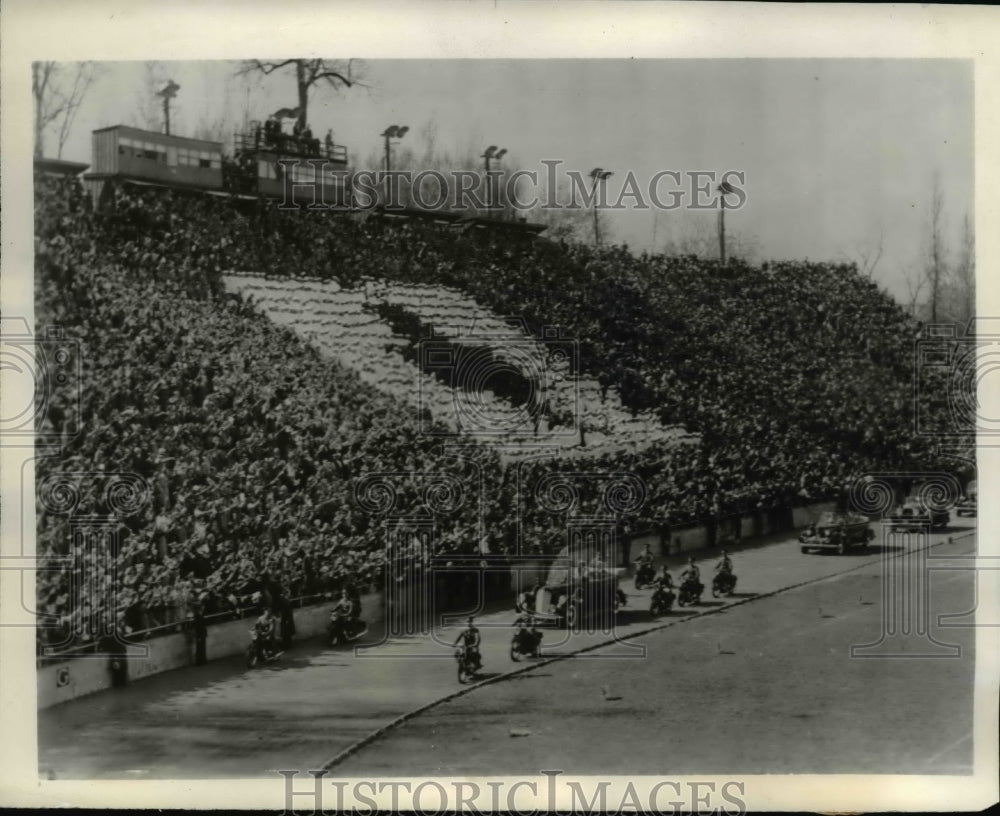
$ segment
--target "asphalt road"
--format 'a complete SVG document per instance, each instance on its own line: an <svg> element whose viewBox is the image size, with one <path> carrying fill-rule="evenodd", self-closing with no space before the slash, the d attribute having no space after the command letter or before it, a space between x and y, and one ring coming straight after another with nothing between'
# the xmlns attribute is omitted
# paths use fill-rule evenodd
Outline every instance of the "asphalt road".
<svg viewBox="0 0 1000 816"><path fill-rule="evenodd" d="M442 704L399 726L345 760L336 770L346 776L387 775L399 767L414 775L539 774L542 769L559 769L570 775L604 773L666 776L701 773L963 774L972 772L974 629L929 629L939 641L961 647L954 658L851 657L850 646L877 642L882 631L880 592L882 564L875 565L668 628L637 639L648 647L645 659L630 661L568 658ZM932 577L933 613L961 612L974 607L973 578L969 572L941 571ZM919 653L928 643L916 635L896 642L902 653ZM971 538L935 549L935 556L972 551Z"/></svg>
<svg viewBox="0 0 1000 816"><path fill-rule="evenodd" d="M485 686L459 687L449 646L459 628L442 627L431 637L395 639L356 654L350 649L330 650L316 643L298 645L276 664L247 672L239 658L176 671L39 712L39 762L58 778L191 778L272 777L278 769L308 769L331 765L334 774L531 772L547 767L583 772L877 772L962 773L971 765L973 630L952 627L934 636L961 649L957 659L851 659L849 645L877 641L886 608L882 579L906 551L896 544L846 556L802 554L788 536L736 549L737 595L653 619L648 615L648 590L632 591L610 647L606 633L545 632L545 656L565 656L506 680L500 676L521 667L508 657L511 611L480 616L486 680ZM974 606L971 572L937 571L931 577L933 612L962 612ZM975 539L968 535L946 545L939 534L933 555L972 552ZM367 742L375 731L426 706L432 707ZM892 647L919 651L921 639L905 639ZM957 536L973 526L963 519L948 534ZM463 696L434 705L456 691Z"/></svg>

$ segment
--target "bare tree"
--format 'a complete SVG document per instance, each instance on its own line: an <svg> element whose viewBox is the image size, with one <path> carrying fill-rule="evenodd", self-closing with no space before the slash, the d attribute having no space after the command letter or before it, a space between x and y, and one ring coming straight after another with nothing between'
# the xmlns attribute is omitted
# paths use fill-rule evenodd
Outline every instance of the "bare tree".
<svg viewBox="0 0 1000 816"><path fill-rule="evenodd" d="M975 256L975 241L973 228L968 213L966 213L963 220L963 237L959 260L956 270L956 277L960 295L964 301L966 321L972 318L976 311L976 279Z"/></svg>
<svg viewBox="0 0 1000 816"><path fill-rule="evenodd" d="M61 159L63 149L71 131L78 110L88 92L99 75L98 66L92 62L62 64L52 61L40 61L32 63L32 91L34 103L34 156L40 158L44 156L44 139L47 128L54 127L57 140L57 157Z"/></svg>
<svg viewBox="0 0 1000 816"><path fill-rule="evenodd" d="M167 68L163 62L154 60L142 62L142 77L139 87L135 93L134 102L128 115L128 123L135 127L155 132L162 132L164 128L162 105L162 98L157 96L158 92L165 86L168 81Z"/></svg>
<svg viewBox="0 0 1000 816"><path fill-rule="evenodd" d="M928 283L928 278L924 276L915 277L910 277L906 278L906 282L908 293L908 309L912 317L919 320L921 311L920 298L922 293Z"/></svg>
<svg viewBox="0 0 1000 816"><path fill-rule="evenodd" d="M943 195L941 191L939 175L935 174L933 182L930 209L930 231L927 264L925 274L929 287L929 296L930 318L931 323L937 323L940 301L941 285L945 275L945 251L942 227Z"/></svg>
<svg viewBox="0 0 1000 816"><path fill-rule="evenodd" d="M572 194L569 183L566 179L562 179L554 195L546 186L538 195L540 204L527 213L528 219L546 225L545 237L570 243L591 244L594 239L594 214L592 209L579 206L572 206ZM598 227L604 243L613 243L612 229L604 212L597 210ZM559 206L544 206L548 202Z"/></svg>
<svg viewBox="0 0 1000 816"><path fill-rule="evenodd" d="M236 71L238 76L248 76L258 73L265 76L286 68L294 70L298 104L296 109L299 126L305 128L308 121L309 96L312 89L318 85L322 85L336 89L368 86L364 83L368 68L363 61L355 59L341 60L307 59L288 59L275 61L244 60Z"/></svg>
<svg viewBox="0 0 1000 816"><path fill-rule="evenodd" d="M935 323L945 318L955 319L956 314L945 314L954 311L948 307L950 282L953 276L948 267L947 258L948 253L944 233L944 201L939 175L935 173L932 183L927 222L927 240L923 262L914 268L912 276L906 281L909 297L910 312L916 317Z"/></svg>
<svg viewBox="0 0 1000 816"><path fill-rule="evenodd" d="M192 133L193 138L219 142L224 142L232 129L232 122L228 112L224 111L214 115L205 112L200 118Z"/></svg>
<svg viewBox="0 0 1000 816"><path fill-rule="evenodd" d="M678 217L671 226L675 228L673 236L663 244L663 253L669 255L692 255L705 259L719 259L719 238L716 224L711 216L700 217L693 215L686 218ZM740 258L749 263L756 262L760 252L759 242L754 235L741 232L727 226L726 237L727 256L731 258Z"/></svg>
<svg viewBox="0 0 1000 816"><path fill-rule="evenodd" d="M241 126L244 132L249 131L249 86L245 83L239 83L235 77L227 79L221 104L212 104L204 106L191 135L195 138L218 142L226 144L237 128Z"/></svg>
<svg viewBox="0 0 1000 816"><path fill-rule="evenodd" d="M422 160L423 165L429 167L435 160L438 155L438 127L436 119L432 115L421 128L418 135L424 144L424 150Z"/></svg>
<svg viewBox="0 0 1000 816"><path fill-rule="evenodd" d="M860 244L856 246L853 259L857 265L859 273L872 281L876 269L884 253L884 231L880 230L877 240L864 244Z"/></svg>
<svg viewBox="0 0 1000 816"><path fill-rule="evenodd" d="M502 162L490 161L492 179L487 183L485 159L476 144L483 141L476 136L471 136L454 152L439 145L437 124L432 114L416 132L410 130L404 139L392 139L390 165L393 172L409 172L409 178L394 179L393 184L397 192L396 201L400 206L419 208L436 207L444 211L461 213L468 216L476 215L500 221L513 222L526 213L508 196L516 196L518 204L530 198L524 191L525 184L522 178L513 179L518 163L514 155L506 152ZM371 170L382 171L386 167L384 145L367 153L363 165Z"/></svg>
<svg viewBox="0 0 1000 816"><path fill-rule="evenodd" d="M975 314L975 253L974 236L970 218L967 213L963 220L963 233L957 260L951 269L944 284L941 298L946 317L964 326Z"/></svg>

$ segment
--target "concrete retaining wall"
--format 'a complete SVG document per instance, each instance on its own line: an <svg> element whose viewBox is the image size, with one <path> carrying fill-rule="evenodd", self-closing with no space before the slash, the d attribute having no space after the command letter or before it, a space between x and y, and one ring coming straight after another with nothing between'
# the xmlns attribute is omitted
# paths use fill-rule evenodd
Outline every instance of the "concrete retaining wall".
<svg viewBox="0 0 1000 816"><path fill-rule="evenodd" d="M716 531L716 545L720 546L740 540L793 530L810 525L821 512L834 509L835 503L826 502L788 510L779 510L736 518L722 519ZM632 538L630 549L630 564L637 558L647 543L654 556L662 557L697 551L710 546L710 532L704 525L671 529L666 537L656 533L648 533Z"/></svg>
<svg viewBox="0 0 1000 816"><path fill-rule="evenodd" d="M108 657L82 657L73 660L45 665L37 671L38 708L42 709L111 687L111 675ZM195 644L192 631L150 639L130 649L131 655L127 661L129 682L193 664ZM823 511L833 509L833 503L823 503L786 511L743 517L738 524L732 519L723 520L716 533L717 544L807 526ZM709 545L709 531L703 526L671 530L667 538L654 533L637 536L630 543L630 564L648 543L654 555L660 557L704 549ZM209 626L206 651L209 660L228 657L244 652L254 620L247 618ZM301 639L315 637L324 631L333 602L295 609L297 637ZM544 580L549 568L536 561L525 561L511 565L514 592L530 587L535 580ZM384 605L382 593L375 593L362 598L362 615L372 629L384 624Z"/></svg>
<svg viewBox="0 0 1000 816"><path fill-rule="evenodd" d="M41 709L112 687L109 657L85 657L42 666L37 672L37 706ZM130 648L127 660L128 682L194 664L195 642L193 632L188 631L150 639ZM255 617L211 625L207 630L206 653L209 660L241 654L246 649ZM294 610L297 639L315 637L325 630L334 601ZM369 627L381 627L384 621L384 606L382 593L362 596L362 615Z"/></svg>

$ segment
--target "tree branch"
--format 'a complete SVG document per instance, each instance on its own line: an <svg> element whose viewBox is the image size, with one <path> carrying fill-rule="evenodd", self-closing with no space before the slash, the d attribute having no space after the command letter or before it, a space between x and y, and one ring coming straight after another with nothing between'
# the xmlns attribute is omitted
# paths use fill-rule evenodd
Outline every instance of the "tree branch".
<svg viewBox="0 0 1000 816"><path fill-rule="evenodd" d="M254 72L259 72L268 75L282 68L295 63L297 60L293 59L289 59L279 62L255 60L248 60L236 71L236 75L240 76L247 75Z"/></svg>
<svg viewBox="0 0 1000 816"><path fill-rule="evenodd" d="M348 87L352 87L354 83L349 79L345 77L340 73L335 71L326 71L315 74L313 77L313 82L326 78L326 79L330 80L330 84L335 85L334 79L338 80L346 86Z"/></svg>

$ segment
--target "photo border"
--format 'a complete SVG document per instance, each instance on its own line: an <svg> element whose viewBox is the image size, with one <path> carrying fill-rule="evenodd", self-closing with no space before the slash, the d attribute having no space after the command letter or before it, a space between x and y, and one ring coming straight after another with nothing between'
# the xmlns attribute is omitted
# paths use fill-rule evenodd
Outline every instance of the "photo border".
<svg viewBox="0 0 1000 816"><path fill-rule="evenodd" d="M606 3L359 3L319 3L145 2L90 2L74 5L52 0L7 0L0 23L2 86L2 269L0 289L4 315L34 318L30 61L37 59L163 60L239 59L263 48L275 54L341 53L368 58L680 58L807 57L961 58L975 61L975 201L978 315L1000 314L998 287L990 275L998 256L1000 214L994 197L1000 166L990 151L1000 142L1000 54L1000 8L958 7L626 2ZM7 739L0 740L0 805L38 806L284 809L284 780L142 781L37 781L37 737L34 638L31 629L0 627L0 714ZM998 629L978 627L976 643L975 773L974 777L799 775L670 777L679 781L744 781L746 806L753 810L977 810L997 800ZM34 512L34 497L20 494L21 464L32 478L31 449L1 448L0 453L0 557L33 555L34 524L20 540L21 513ZM980 491L997 496L998 450L982 447L978 450ZM979 516L980 555L996 555L996 507L985 503ZM7 619L18 598L12 597L10 575L0 572L0 619ZM994 389L979 396L987 415L996 417L1000 394ZM985 599L995 621L998 598ZM3 372L1 394L11 379ZM538 770L541 791L547 778ZM639 777L633 783L662 781Z"/></svg>

